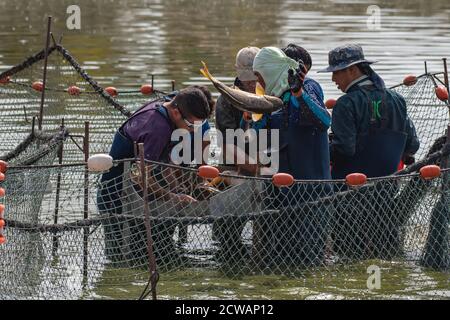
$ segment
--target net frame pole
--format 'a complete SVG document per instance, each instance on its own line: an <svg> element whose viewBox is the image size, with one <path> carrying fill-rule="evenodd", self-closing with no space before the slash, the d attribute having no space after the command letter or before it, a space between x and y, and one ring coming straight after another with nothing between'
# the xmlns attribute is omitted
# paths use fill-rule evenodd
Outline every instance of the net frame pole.
<svg viewBox="0 0 450 320"><path fill-rule="evenodd" d="M38 127L39 130L42 130L43 114L46 87L47 75L48 57L49 53L50 37L51 30L52 18L51 16L48 17L47 30L46 38L45 53L44 63L43 78L43 86L41 94L41 100L39 112Z"/></svg>
<svg viewBox="0 0 450 320"><path fill-rule="evenodd" d="M83 149L85 165L84 182L84 189L83 212L83 217L86 221L89 217L88 213L89 207L89 176L87 162L89 158L89 153L90 125L90 121L85 121L84 135L83 142ZM83 280L84 285L88 277L88 247L89 227L85 227L83 230Z"/></svg>
<svg viewBox="0 0 450 320"><path fill-rule="evenodd" d="M175 91L176 83L176 81L174 80L171 81L172 88L172 92Z"/></svg>
<svg viewBox="0 0 450 320"><path fill-rule="evenodd" d="M450 93L449 77L448 74L447 58L443 58L444 74L444 82L448 93ZM450 126L450 99L448 99L447 102L447 106L449 110L449 128ZM448 140L447 142L449 142Z"/></svg>
<svg viewBox="0 0 450 320"><path fill-rule="evenodd" d="M157 278L156 260L154 255L153 248L153 242L151 228L150 217L150 213L148 199L147 173L145 162L145 157L144 144L140 142L138 145L140 172L142 179L143 196L144 206L144 213L145 217L144 222L146 230L147 242L147 249L150 275L151 287L152 299L157 300L156 286Z"/></svg>
<svg viewBox="0 0 450 320"><path fill-rule="evenodd" d="M56 191L55 203L54 218L54 224L58 223L59 208L60 200L61 178L62 180L61 172L58 172L57 178ZM53 235L52 246L52 254L53 258L55 258L58 248L59 244L58 243L58 237L55 235ZM61 142L61 144L58 151L58 165L62 166L63 160L63 156L64 142ZM61 123L61 130L64 130L65 124L64 118L62 118Z"/></svg>

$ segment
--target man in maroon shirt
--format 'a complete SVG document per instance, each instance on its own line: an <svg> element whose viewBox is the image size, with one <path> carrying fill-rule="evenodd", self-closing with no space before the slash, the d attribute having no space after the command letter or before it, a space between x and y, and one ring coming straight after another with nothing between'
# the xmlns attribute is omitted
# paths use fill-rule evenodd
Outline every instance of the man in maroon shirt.
<svg viewBox="0 0 450 320"><path fill-rule="evenodd" d="M210 113L207 99L200 89L191 87L181 90L170 102L156 101L148 104L133 114L117 131L111 147L110 154L114 160L135 158L134 149L134 143L144 143L145 160L168 163L170 159L170 153L173 146L172 139L173 130L179 129L194 130L194 123L203 123ZM123 206L121 199L123 184L124 165L121 163L103 174L97 197L97 204L101 214L118 215L122 214ZM164 169L160 166L147 163L149 201L161 200L166 201L172 201L178 205L188 204L195 201L191 196L172 192L159 177ZM172 237L175 226L164 223L158 226L154 224L155 246L164 247L172 252ZM121 238L120 230L116 230L113 226L105 227L105 238L114 247L120 246ZM136 233L141 233L138 229L136 226ZM117 253L112 252L110 257ZM159 258L165 254L161 253Z"/></svg>

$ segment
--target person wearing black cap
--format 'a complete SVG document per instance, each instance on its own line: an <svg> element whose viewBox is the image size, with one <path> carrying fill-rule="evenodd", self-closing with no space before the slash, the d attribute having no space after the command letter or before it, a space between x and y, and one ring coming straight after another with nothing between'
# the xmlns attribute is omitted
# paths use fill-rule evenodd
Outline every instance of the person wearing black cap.
<svg viewBox="0 0 450 320"><path fill-rule="evenodd" d="M386 88L383 79L369 66L376 62L365 59L362 48L355 44L348 44L329 51L329 67L318 72L332 72L332 79L345 94L338 99L332 113L332 128L333 137L330 147L332 167L332 178L341 179L352 173L364 173L368 178L391 175L396 171L401 160L406 158L412 159L420 145L413 122L408 116L404 98L394 91ZM374 191L364 197L364 201L353 205L352 214L346 213L341 222L342 230L338 234L335 244L342 253L363 257L388 257L398 252L399 238L395 214L389 211L398 186L386 186L386 185L374 187ZM372 208L368 217L362 217L368 213L368 207ZM361 207L362 203L367 204L365 208Z"/></svg>

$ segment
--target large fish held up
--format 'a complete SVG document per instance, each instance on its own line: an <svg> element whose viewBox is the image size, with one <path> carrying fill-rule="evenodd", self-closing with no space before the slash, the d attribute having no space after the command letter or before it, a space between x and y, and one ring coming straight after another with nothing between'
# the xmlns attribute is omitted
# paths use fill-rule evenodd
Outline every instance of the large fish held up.
<svg viewBox="0 0 450 320"><path fill-rule="evenodd" d="M265 95L262 96L250 93L237 89L232 88L224 84L212 76L209 71L205 62L202 61L203 67L200 71L202 74L204 76L211 81L217 90L236 108L240 110L255 113L271 113L282 108L283 106L283 101L277 97Z"/></svg>

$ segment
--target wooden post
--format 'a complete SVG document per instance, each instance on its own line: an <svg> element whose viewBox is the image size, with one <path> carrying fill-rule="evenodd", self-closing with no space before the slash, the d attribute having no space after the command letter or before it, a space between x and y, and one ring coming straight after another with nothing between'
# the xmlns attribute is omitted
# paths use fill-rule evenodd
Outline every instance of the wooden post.
<svg viewBox="0 0 450 320"><path fill-rule="evenodd" d="M88 220L89 214L88 216L89 204L89 175L88 171L87 162L89 158L89 139L90 141L89 132L89 125L90 125L89 121L85 121L85 131L84 135L83 144L84 160L86 164L84 178L84 206L83 211L84 215L83 218ZM89 227L85 227L83 230L83 281L85 285L88 277L88 247Z"/></svg>
<svg viewBox="0 0 450 320"><path fill-rule="evenodd" d="M175 82L176 84L175 80L173 80L171 81L172 85L172 92L175 91Z"/></svg>
<svg viewBox="0 0 450 320"><path fill-rule="evenodd" d="M56 193L55 205L54 218L54 224L58 224L59 206L60 200L61 176L61 172L58 172L57 178ZM58 249L58 239L56 235L53 235L52 250L52 255L54 259ZM58 164L62 166L63 158L63 148L64 142L62 141L58 151ZM64 117L61 122L61 130L64 130L65 125L64 121Z"/></svg>
<svg viewBox="0 0 450 320"><path fill-rule="evenodd" d="M38 130L42 130L43 115L43 111L45 98L46 84L47 76L48 54L49 49L50 37L52 18L53 17L49 16L48 19L47 33L45 51L44 65L43 76L43 86L41 96L41 101L39 113L38 126Z"/></svg>
<svg viewBox="0 0 450 320"><path fill-rule="evenodd" d="M147 177L147 172L145 163L144 148L144 144L139 142L138 146L140 166L140 171L142 183L143 193L144 208L145 220L144 220L146 231L147 244L147 248L149 267L152 292L152 299L157 301L156 287L157 273L156 266L156 262L153 250L153 242L151 230L150 217L150 212L148 200Z"/></svg>
<svg viewBox="0 0 450 320"><path fill-rule="evenodd" d="M154 75L151 75L151 85L154 90Z"/></svg>

